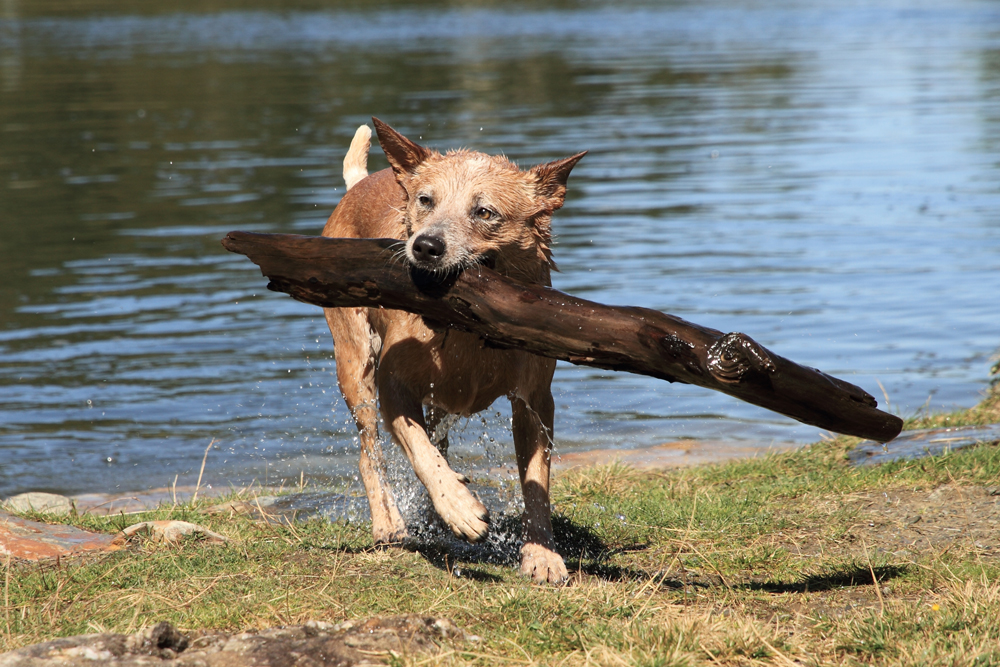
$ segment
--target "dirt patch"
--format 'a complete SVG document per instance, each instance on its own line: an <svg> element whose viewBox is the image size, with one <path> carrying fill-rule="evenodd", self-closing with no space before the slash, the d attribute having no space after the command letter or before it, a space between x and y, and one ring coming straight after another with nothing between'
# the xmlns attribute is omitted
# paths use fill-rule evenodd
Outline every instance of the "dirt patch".
<svg viewBox="0 0 1000 667"><path fill-rule="evenodd" d="M852 533L864 538L870 544L898 556L915 556L928 551L938 552L957 547L978 552L985 556L1000 557L1000 533L997 529L1000 522L1000 487L974 487L949 485L926 491L889 491L882 494L872 494L852 500L858 505L859 516L868 520L853 528Z"/></svg>
<svg viewBox="0 0 1000 667"><path fill-rule="evenodd" d="M767 578L749 577L746 581L733 583L738 587L779 595L758 600L757 616L763 618L798 618L838 617L864 609L878 609L889 603L908 600L906 588L894 582L921 558L940 558L949 552L958 557L984 560L1000 558L1000 486L983 487L947 485L927 490L900 489L833 497L814 503L793 520L798 526L769 536L768 546L786 549L801 565L802 575L793 581L777 582ZM817 512L829 515L838 514L849 518L849 523L835 534L826 533L836 521L814 519ZM811 572L811 563L828 561L831 556L843 559L843 567L834 571ZM877 590L873 580L880 582Z"/></svg>
<svg viewBox="0 0 1000 667"><path fill-rule="evenodd" d="M791 552L806 556L842 551L845 556L859 553L859 546L866 548L873 559L878 554L909 560L928 554L940 555L946 551L959 550L966 554L973 552L984 558L1000 558L1000 486L981 487L956 485L946 485L934 489L922 490L897 489L842 496L815 503L809 512L839 513L854 519L834 536L810 535L807 520L801 521L802 533L785 545Z"/></svg>
<svg viewBox="0 0 1000 667"><path fill-rule="evenodd" d="M901 578L921 563L950 554L960 559L1000 560L1000 486L946 485L926 490L900 489L826 497L787 514L791 525L748 546L786 550L792 560L792 577L748 573L723 580L709 568L677 569L656 582L662 588L684 589L686 603L716 605L717 601L701 595L703 590L724 588L761 594L743 599L757 619L810 624L812 619L850 617L865 609L878 610L892 604L932 604L924 598L934 592L924 588L917 592Z"/></svg>

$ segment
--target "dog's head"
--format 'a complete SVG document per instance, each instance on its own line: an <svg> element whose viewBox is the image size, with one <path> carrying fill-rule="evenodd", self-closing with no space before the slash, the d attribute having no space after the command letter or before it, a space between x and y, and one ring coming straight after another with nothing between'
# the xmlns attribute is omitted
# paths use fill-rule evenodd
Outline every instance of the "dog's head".
<svg viewBox="0 0 1000 667"><path fill-rule="evenodd" d="M380 143L399 183L407 194L405 222L408 237L406 248L408 258L415 266L428 271L445 273L483 263L503 273L534 281L548 275L548 269L554 267L551 257L551 214L563 205L568 177L573 166L583 157L584 153L522 171L506 158L465 150L450 151L443 155L414 143L381 121L373 118Z"/></svg>

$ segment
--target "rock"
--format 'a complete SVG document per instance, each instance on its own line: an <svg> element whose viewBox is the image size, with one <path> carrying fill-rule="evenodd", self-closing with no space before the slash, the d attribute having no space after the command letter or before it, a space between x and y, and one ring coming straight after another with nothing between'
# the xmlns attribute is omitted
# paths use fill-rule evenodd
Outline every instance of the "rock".
<svg viewBox="0 0 1000 667"><path fill-rule="evenodd" d="M334 665L341 667L383 664L394 656L437 651L441 644L471 639L449 619L417 616L399 616L333 624L320 621L310 621L304 625L238 633L196 632L186 636L165 621L134 635L94 634L58 639L26 647L0 655L0 667L91 667L96 664L124 667L156 665L160 667L273 667L299 665Z"/></svg>
<svg viewBox="0 0 1000 667"><path fill-rule="evenodd" d="M230 487L215 489L208 487L178 486L157 488L124 494L120 493L91 493L76 495L71 497L80 515L88 514L101 516L139 513L163 507L170 507L189 503L197 490L201 499L231 493Z"/></svg>
<svg viewBox="0 0 1000 667"><path fill-rule="evenodd" d="M124 537L92 532L65 525L51 525L22 518L0 511L0 555L8 555L14 558L29 560L36 560L77 555L90 552L113 551L121 548L124 544Z"/></svg>
<svg viewBox="0 0 1000 667"><path fill-rule="evenodd" d="M163 658L171 658L175 657L189 646L189 638L181 633L168 622L160 622L151 628L128 637L125 643L126 650L134 654L144 654L157 656Z"/></svg>
<svg viewBox="0 0 1000 667"><path fill-rule="evenodd" d="M74 505L71 499L61 495L41 492L29 492L13 496L0 503L0 509L10 512L28 512L35 511L60 516L70 515L74 510Z"/></svg>
<svg viewBox="0 0 1000 667"><path fill-rule="evenodd" d="M130 538L138 534L146 534L155 542L176 543L188 536L196 536L213 543L223 543L228 542L228 538L198 525L183 521L173 520L163 520L159 521L150 521L138 523L123 529L121 534L126 538Z"/></svg>
<svg viewBox="0 0 1000 667"><path fill-rule="evenodd" d="M91 532L70 526L47 524L26 519L0 511L0 555L27 560L73 556L91 552L114 551L123 547L128 539L136 535L147 534L153 542L177 543L187 536L199 537L210 543L227 543L228 538L198 525L181 521L154 521L137 523L125 529L117 535Z"/></svg>

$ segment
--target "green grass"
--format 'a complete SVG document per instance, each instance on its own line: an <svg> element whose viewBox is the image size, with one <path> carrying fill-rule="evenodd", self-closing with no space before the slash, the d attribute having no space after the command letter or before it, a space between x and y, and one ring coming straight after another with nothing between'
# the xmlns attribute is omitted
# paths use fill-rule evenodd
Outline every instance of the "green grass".
<svg viewBox="0 0 1000 667"><path fill-rule="evenodd" d="M138 520L172 518L196 522L233 539L228 546L209 545L193 539L171 547L140 540L118 553L58 563L4 565L0 652L54 637L101 631L132 632L165 619L184 629L238 630L304 622L414 613L448 616L482 641L452 645L437 656L402 656L400 664L601 664L646 665L755 664L1000 665L1000 549L992 506L983 489L1000 483L1000 449L995 443L931 458L863 468L848 467L845 455L854 441L842 437L795 452L727 464L649 473L614 465L561 475L555 483L556 530L573 576L570 587L537 587L520 578L511 565L457 561L442 554L373 549L367 526L317 521L280 525L204 513L209 504L158 511L137 517L76 517L73 524L110 533ZM1000 392L969 411L910 420L910 427L1000 421Z"/></svg>

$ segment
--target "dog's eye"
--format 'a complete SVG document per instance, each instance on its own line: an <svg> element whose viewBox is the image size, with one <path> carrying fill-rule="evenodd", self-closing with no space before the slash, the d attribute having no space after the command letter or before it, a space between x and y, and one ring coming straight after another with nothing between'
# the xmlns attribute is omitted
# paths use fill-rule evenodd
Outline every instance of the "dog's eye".
<svg viewBox="0 0 1000 667"><path fill-rule="evenodd" d="M485 207L480 207L475 210L474 215L481 220L488 221L496 217L496 213L490 209Z"/></svg>
<svg viewBox="0 0 1000 667"><path fill-rule="evenodd" d="M418 203L422 206L427 207L432 207L433 201L431 197L427 195L419 195L417 198Z"/></svg>

